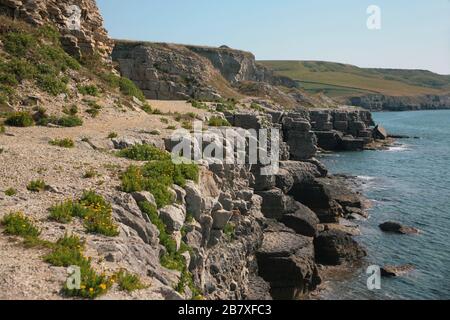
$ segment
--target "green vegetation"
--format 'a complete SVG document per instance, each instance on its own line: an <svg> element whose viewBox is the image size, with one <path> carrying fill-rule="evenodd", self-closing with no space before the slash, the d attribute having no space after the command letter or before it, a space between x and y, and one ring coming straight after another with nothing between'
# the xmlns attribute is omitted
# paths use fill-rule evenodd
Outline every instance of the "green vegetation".
<svg viewBox="0 0 450 320"><path fill-rule="evenodd" d="M314 93L322 92L333 97L345 97L371 93L379 93L389 95L406 95L435 94L450 90L450 76L435 74L429 71L419 70L379 69L361 68L351 65L336 63L316 61L261 61L262 64L272 69L279 75L286 76L298 81L301 87L307 91Z"/></svg>
<svg viewBox="0 0 450 320"><path fill-rule="evenodd" d="M230 241L235 239L236 227L233 223L227 223L225 227L224 228L223 232L226 238L228 238Z"/></svg>
<svg viewBox="0 0 450 320"><path fill-rule="evenodd" d="M151 161L141 168L136 166L130 166L121 176L123 191L128 193L140 191L149 191L154 195L158 208L163 207L173 202L172 195L169 191L169 187L175 184L183 187L188 179L189 180L198 181L199 173L199 169L197 165L193 164L175 164L169 159L165 160Z"/></svg>
<svg viewBox="0 0 450 320"><path fill-rule="evenodd" d="M179 282L176 287L176 290L181 293L184 293L185 287L188 286L195 297L201 295L201 291L195 286L192 275L188 270L184 256L182 254L191 250L187 245L183 242L178 251L176 242L167 231L164 223L159 216L156 207L147 202L140 202L139 205L141 211L147 214L153 225L155 225L159 231L160 244L164 246L166 250L165 254L160 257L161 265L170 270L176 270L181 272L181 277Z"/></svg>
<svg viewBox="0 0 450 320"><path fill-rule="evenodd" d="M109 139L113 139L118 137L118 134L116 132L113 132L109 133L109 134L107 138Z"/></svg>
<svg viewBox="0 0 450 320"><path fill-rule="evenodd" d="M23 23L13 21L3 16L0 22L1 29L0 36L5 53L0 57L0 103L11 102L15 99L16 88L22 81L29 80L35 83L38 87L52 95L56 95L66 92L68 79L64 74L68 69L77 70L80 68L80 64L63 50L61 46L57 30L51 27L46 26L35 28Z"/></svg>
<svg viewBox="0 0 450 320"><path fill-rule="evenodd" d="M120 151L116 154L120 157L127 158L133 160L142 161L163 160L167 160L171 159L170 154L162 150L150 145L142 144L144 145L136 145Z"/></svg>
<svg viewBox="0 0 450 320"><path fill-rule="evenodd" d="M104 274L99 274L92 268L90 259L83 255L85 243L78 237L65 235L63 238L59 239L53 247L52 252L44 257L44 261L54 266L61 267L65 267L76 266L80 268L81 278L81 282L80 289L69 289L66 284L64 285L63 292L67 296L93 299L106 293L111 287L113 283L113 278L108 277Z"/></svg>
<svg viewBox="0 0 450 320"><path fill-rule="evenodd" d="M66 106L63 110L63 114L64 113L71 116L76 116L74 115L78 114L78 106L74 104L72 105L68 108Z"/></svg>
<svg viewBox="0 0 450 320"><path fill-rule="evenodd" d="M265 111L263 107L260 105L256 103L251 103L250 108L251 109L258 112L263 112Z"/></svg>
<svg viewBox="0 0 450 320"><path fill-rule="evenodd" d="M102 108L100 105L93 101L89 101L88 104L89 108L85 111L93 118L95 118L99 115L100 111Z"/></svg>
<svg viewBox="0 0 450 320"><path fill-rule="evenodd" d="M69 138L65 138L63 139L54 139L49 141L49 144L55 146L57 146L63 148L74 148L75 144L73 140Z"/></svg>
<svg viewBox="0 0 450 320"><path fill-rule="evenodd" d="M0 222L0 223L5 229L5 233L11 235L19 236L27 238L30 237L38 237L40 234L40 230L34 225L32 221L21 212L17 212L15 213L11 213L6 215Z"/></svg>
<svg viewBox="0 0 450 320"><path fill-rule="evenodd" d="M209 109L208 105L206 103L198 101L199 100L192 99L187 102L190 103L191 103L192 107L197 108L195 109L207 110Z"/></svg>
<svg viewBox="0 0 450 320"><path fill-rule="evenodd" d="M236 102L234 99L231 99L227 100L223 100L219 102L216 106L216 111L219 112L232 112L236 110Z"/></svg>
<svg viewBox="0 0 450 320"><path fill-rule="evenodd" d="M52 206L49 210L50 214L48 219L62 223L70 223L75 216L82 219L87 232L112 237L119 235L118 227L114 222L112 218L112 207L104 198L93 191L85 191L79 201L67 200L65 202Z"/></svg>
<svg viewBox="0 0 450 320"><path fill-rule="evenodd" d="M115 75L111 73L103 73L101 76L102 79L108 83L111 87L115 88L119 88L120 92L125 95L128 96L133 96L137 98L141 101L144 102L146 101L145 97L143 93L135 84L135 83L130 80L126 78Z"/></svg>
<svg viewBox="0 0 450 320"><path fill-rule="evenodd" d="M8 188L8 189L4 191L5 195L9 196L10 197L11 197L17 194L17 190L13 188Z"/></svg>
<svg viewBox="0 0 450 320"><path fill-rule="evenodd" d="M0 124L0 134L4 134L6 131L5 126L2 124Z"/></svg>
<svg viewBox="0 0 450 320"><path fill-rule="evenodd" d="M147 288L141 281L138 276L132 274L125 270L120 270L116 275L117 281L119 288L123 291L131 292Z"/></svg>
<svg viewBox="0 0 450 320"><path fill-rule="evenodd" d="M99 175L98 172L93 169L89 169L83 174L83 178L86 179L90 179L98 176Z"/></svg>
<svg viewBox="0 0 450 320"><path fill-rule="evenodd" d="M80 86L77 86L79 93L84 94L82 95L87 95L96 97L100 95L100 91L97 86L93 85L82 85L84 86L78 85Z"/></svg>
<svg viewBox="0 0 450 320"><path fill-rule="evenodd" d="M32 180L27 186L27 190L33 192L41 192L46 190L47 188L47 187L46 183L42 180Z"/></svg>
<svg viewBox="0 0 450 320"><path fill-rule="evenodd" d="M17 127L29 127L34 125L35 123L32 116L29 112L16 112L11 114L7 117L7 118L5 122L6 125Z"/></svg>
<svg viewBox="0 0 450 320"><path fill-rule="evenodd" d="M169 122L170 121L166 118L162 118L164 117L160 118L160 121L165 124L168 124Z"/></svg>
<svg viewBox="0 0 450 320"><path fill-rule="evenodd" d="M142 106L142 110L149 114L153 114L154 111L153 110L151 106L147 103L146 103Z"/></svg>
<svg viewBox="0 0 450 320"><path fill-rule="evenodd" d="M228 120L215 116L214 116L212 117L211 117L208 123L209 126L214 127L228 127L232 125L228 122Z"/></svg>
<svg viewBox="0 0 450 320"><path fill-rule="evenodd" d="M83 120L75 115L69 115L60 117L52 116L47 116L46 114L42 114L38 116L39 120L38 119L37 124L42 126L46 126L49 124L57 125L63 127L73 127L82 126L83 124Z"/></svg>

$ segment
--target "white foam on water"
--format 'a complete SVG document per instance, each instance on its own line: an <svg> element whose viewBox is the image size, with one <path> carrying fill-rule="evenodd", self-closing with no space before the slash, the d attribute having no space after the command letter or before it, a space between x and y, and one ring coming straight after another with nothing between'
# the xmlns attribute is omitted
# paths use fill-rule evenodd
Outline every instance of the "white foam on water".
<svg viewBox="0 0 450 320"><path fill-rule="evenodd" d="M389 147L387 151L388 152L401 152L410 150L409 146L407 145L398 145L390 147Z"/></svg>

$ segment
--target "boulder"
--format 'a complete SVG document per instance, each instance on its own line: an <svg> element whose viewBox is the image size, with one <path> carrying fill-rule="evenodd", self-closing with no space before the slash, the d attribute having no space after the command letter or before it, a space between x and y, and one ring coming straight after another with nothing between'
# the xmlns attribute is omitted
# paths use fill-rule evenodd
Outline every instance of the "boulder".
<svg viewBox="0 0 450 320"><path fill-rule="evenodd" d="M156 203L154 196L149 192L145 191L140 191L142 192L133 192L131 195L137 203L144 202L148 202L156 207L157 206Z"/></svg>
<svg viewBox="0 0 450 320"><path fill-rule="evenodd" d="M314 240L315 255L317 263L325 265L339 265L345 262L357 262L367 255L366 251L350 236L344 232L336 230L329 230L319 234Z"/></svg>
<svg viewBox="0 0 450 320"><path fill-rule="evenodd" d="M219 210L212 213L213 223L213 229L223 230L230 220L233 215L233 212L224 210Z"/></svg>
<svg viewBox="0 0 450 320"><path fill-rule="evenodd" d="M278 220L282 218L284 214L292 213L296 211L296 204L292 197L285 195L282 190L276 188L268 191L257 192L258 195L262 197L263 200L262 205L262 212L266 218Z"/></svg>
<svg viewBox="0 0 450 320"><path fill-rule="evenodd" d="M390 221L391 222L386 222L379 225L380 229L385 232L388 232L400 234L418 234L419 230L415 228L411 227L404 226L399 223Z"/></svg>
<svg viewBox="0 0 450 320"><path fill-rule="evenodd" d="M407 264L409 265L396 266L392 266L388 265L381 268L381 275L384 277L398 277L403 276L414 271L414 269L415 269L413 265Z"/></svg>
<svg viewBox="0 0 450 320"><path fill-rule="evenodd" d="M257 253L257 259L260 276L271 285L271 294L274 299L298 299L316 288L321 281L314 260L314 252L312 239L298 235L288 230L282 230L274 232L265 232L262 247Z"/></svg>
<svg viewBox="0 0 450 320"><path fill-rule="evenodd" d="M200 222L200 217L202 213L202 195L198 187L194 182L190 181L188 181L185 186L186 195L185 198L187 205L186 207L188 212L193 215L196 220Z"/></svg>
<svg viewBox="0 0 450 320"><path fill-rule="evenodd" d="M128 194L120 194L113 199L113 203L112 207L113 211L113 216L116 220L130 228L135 231L138 235L145 243L154 245L158 243L159 239L159 233L155 226L151 223L147 215L142 213L132 196Z"/></svg>
<svg viewBox="0 0 450 320"><path fill-rule="evenodd" d="M287 214L282 217L281 222L285 224L285 225L293 230L298 234L309 237L316 237L318 232L317 227L319 220L314 212L305 206L298 203L299 208L296 212L291 214Z"/></svg>
<svg viewBox="0 0 450 320"><path fill-rule="evenodd" d="M376 126L373 131L373 137L376 139L382 140L386 140L388 138L388 134L386 130L382 127L380 126Z"/></svg>
<svg viewBox="0 0 450 320"><path fill-rule="evenodd" d="M181 206L173 205L169 206L167 206L159 210L160 216L163 221L167 227L167 230L170 232L180 231L182 228L186 219L186 214L183 210Z"/></svg>

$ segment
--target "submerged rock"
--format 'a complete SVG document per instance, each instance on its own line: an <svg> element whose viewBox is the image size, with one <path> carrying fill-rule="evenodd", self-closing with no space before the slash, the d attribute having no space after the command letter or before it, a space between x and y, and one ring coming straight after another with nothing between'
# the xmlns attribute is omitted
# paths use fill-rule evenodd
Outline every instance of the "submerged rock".
<svg viewBox="0 0 450 320"><path fill-rule="evenodd" d="M409 273L414 271L414 269L415 269L413 265L407 264L409 265L397 266L390 266L388 265L381 268L381 275L384 277L398 277L403 276Z"/></svg>
<svg viewBox="0 0 450 320"><path fill-rule="evenodd" d="M411 227L404 226L399 223L390 221L380 224L380 229L385 232L389 232L394 233L408 235L417 234L421 232L418 229Z"/></svg>

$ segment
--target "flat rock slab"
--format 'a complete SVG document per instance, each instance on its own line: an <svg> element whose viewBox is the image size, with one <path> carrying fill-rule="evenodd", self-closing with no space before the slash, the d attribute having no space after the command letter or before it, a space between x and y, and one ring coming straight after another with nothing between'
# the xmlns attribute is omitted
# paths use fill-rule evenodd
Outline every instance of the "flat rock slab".
<svg viewBox="0 0 450 320"><path fill-rule="evenodd" d="M261 248L259 252L260 255L270 257L288 257L290 256L299 250L305 247L311 246L312 240L306 237L292 233L284 232L268 232L270 233L265 233L263 243Z"/></svg>

